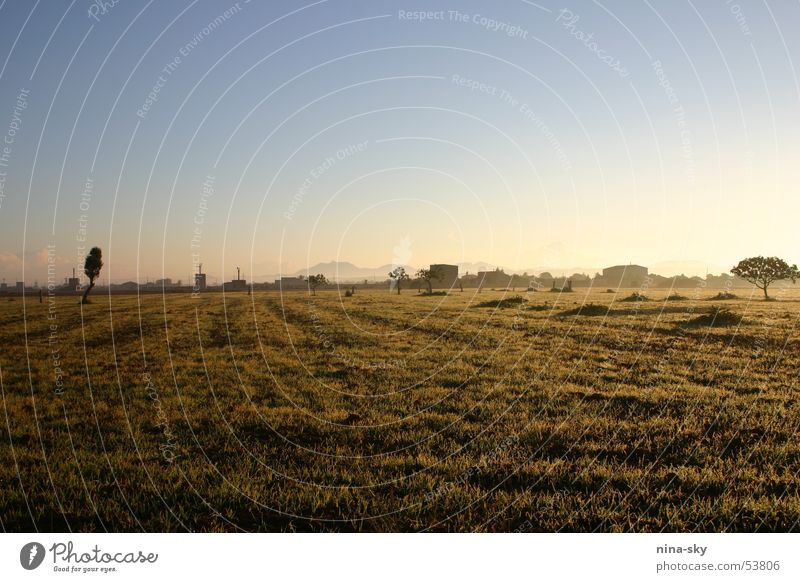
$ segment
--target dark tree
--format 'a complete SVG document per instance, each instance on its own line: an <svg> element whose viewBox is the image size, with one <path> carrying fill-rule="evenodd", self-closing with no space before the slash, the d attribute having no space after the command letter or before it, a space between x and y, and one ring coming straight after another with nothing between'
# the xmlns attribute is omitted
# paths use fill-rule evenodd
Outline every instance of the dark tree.
<svg viewBox="0 0 800 582"><path fill-rule="evenodd" d="M423 281L427 284L429 294L432 294L432 280L439 278L439 268L430 268L428 269L419 269L416 274L417 278Z"/></svg>
<svg viewBox="0 0 800 582"><path fill-rule="evenodd" d="M327 285L328 281L326 277L322 274L310 275L307 280L309 288L311 289L313 295L315 295L316 288L323 285Z"/></svg>
<svg viewBox="0 0 800 582"><path fill-rule="evenodd" d="M387 274L395 283L398 295L400 294L402 282L410 279L410 276L408 275L403 267L398 267Z"/></svg>
<svg viewBox="0 0 800 582"><path fill-rule="evenodd" d="M89 284L84 293L82 299L82 303L84 304L88 303L88 295L93 288L103 266L102 255L102 250L98 247L93 247L85 258L84 269L85 274L89 280Z"/></svg>
<svg viewBox="0 0 800 582"><path fill-rule="evenodd" d="M430 294L432 293L431 280L432 277L430 269L426 269L422 268L424 269L419 269L416 273L416 277L419 281L424 282L427 286Z"/></svg>
<svg viewBox="0 0 800 582"><path fill-rule="evenodd" d="M736 266L731 269L731 273L748 281L763 290L765 300L769 300L768 291L769 285L775 281L780 280L790 280L794 283L800 276L797 265L789 265L783 260L777 257L766 257L758 256L745 259L739 262Z"/></svg>

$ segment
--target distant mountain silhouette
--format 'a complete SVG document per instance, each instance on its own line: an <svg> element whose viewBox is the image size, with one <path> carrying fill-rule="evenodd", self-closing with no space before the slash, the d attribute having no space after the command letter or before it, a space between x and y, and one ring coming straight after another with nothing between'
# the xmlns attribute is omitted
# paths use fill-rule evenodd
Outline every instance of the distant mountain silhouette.
<svg viewBox="0 0 800 582"><path fill-rule="evenodd" d="M386 264L376 267L360 267L352 263L344 261L331 261L318 263L305 269L301 269L290 273L284 273L283 276L295 276L321 273L331 280L345 281L382 280L389 278L387 273L399 265ZM468 273L475 274L481 271L490 271L504 266L483 262L452 263L458 265L460 276ZM536 273L547 270L559 274L563 272L570 274L578 272L584 272L592 276L596 270L575 268L570 270L556 269L545 267L527 268L528 273ZM428 267L428 264L414 266L402 265L411 276L421 267ZM526 269L510 269L506 268L505 271L510 274L516 273L521 274ZM277 279L279 275L272 277ZM270 278L266 275L265 280Z"/></svg>
<svg viewBox="0 0 800 582"><path fill-rule="evenodd" d="M307 276L320 273L330 280L339 282L380 281L388 279L388 272L399 265L387 264L374 267L361 267L346 261L319 262L309 267L290 272L263 274L256 275L253 280L270 282L281 277ZM509 274L537 274L547 271L555 276L569 276L580 272L591 277L602 270L602 266L579 266L567 268L549 265L540 265L523 268L516 268L479 261L471 262L451 263L458 265L460 276L467 273L474 274L480 271L488 271L500 268ZM658 273L669 276L682 273L689 275L705 275L706 263L698 261L661 261L650 268L651 273ZM428 267L427 263L423 265L402 265L411 276L421 267ZM711 266L709 273L726 272L724 268ZM441 263L450 263L446 259Z"/></svg>

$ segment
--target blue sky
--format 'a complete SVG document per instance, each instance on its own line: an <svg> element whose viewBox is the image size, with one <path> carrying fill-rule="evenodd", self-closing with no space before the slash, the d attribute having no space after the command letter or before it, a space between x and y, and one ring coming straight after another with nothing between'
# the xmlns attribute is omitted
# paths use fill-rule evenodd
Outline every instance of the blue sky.
<svg viewBox="0 0 800 582"><path fill-rule="evenodd" d="M0 184L0 274L8 280L45 278L48 244L57 258L59 278L66 275L89 245L102 246L107 258L106 279L187 278L198 259L212 276L231 279L238 264L249 278L293 271L321 261L342 260L369 267L400 261L418 266L433 262L487 262L510 268L594 267L635 261L666 273L725 269L744 256L769 253L798 263L796 220L798 215L800 88L792 56L800 54L798 3L722 2L372 2L108 2L4 1L0 8L0 140L13 131Z"/></svg>

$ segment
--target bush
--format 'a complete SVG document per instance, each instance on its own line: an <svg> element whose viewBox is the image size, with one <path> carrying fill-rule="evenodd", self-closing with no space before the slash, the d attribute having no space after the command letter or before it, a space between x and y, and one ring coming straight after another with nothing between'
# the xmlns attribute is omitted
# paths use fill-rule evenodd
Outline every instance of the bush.
<svg viewBox="0 0 800 582"><path fill-rule="evenodd" d="M698 316L687 323L692 326L728 327L729 326L739 325L742 321L742 317L729 309L724 307L712 306L708 313Z"/></svg>
<svg viewBox="0 0 800 582"><path fill-rule="evenodd" d="M627 302L648 301L650 300L643 294L639 292L633 292L632 294L625 298L619 301Z"/></svg>
<svg viewBox="0 0 800 582"><path fill-rule="evenodd" d="M516 295L511 297L495 300L486 301L475 305L475 307L484 308L505 308L518 306L527 301L525 298L519 295Z"/></svg>
<svg viewBox="0 0 800 582"><path fill-rule="evenodd" d="M423 292L417 295L420 296L428 297L433 296L446 296L449 294L445 291L435 291L431 292Z"/></svg>
<svg viewBox="0 0 800 582"><path fill-rule="evenodd" d="M530 305L527 309L531 311L551 311L559 309L558 307L552 306L545 302L544 304L540 304Z"/></svg>
<svg viewBox="0 0 800 582"><path fill-rule="evenodd" d="M685 296L681 295L677 293L673 293L666 298L667 301L674 301L685 300L688 298Z"/></svg>
<svg viewBox="0 0 800 582"><path fill-rule="evenodd" d="M709 300L730 300L738 298L735 294L725 291L724 292L720 292L716 295L713 297L709 298Z"/></svg>
<svg viewBox="0 0 800 582"><path fill-rule="evenodd" d="M615 293L617 292L613 289L609 288L604 292L609 293Z"/></svg>
<svg viewBox="0 0 800 582"><path fill-rule="evenodd" d="M345 297L352 297L353 295L352 291L349 289L348 288L345 292Z"/></svg>

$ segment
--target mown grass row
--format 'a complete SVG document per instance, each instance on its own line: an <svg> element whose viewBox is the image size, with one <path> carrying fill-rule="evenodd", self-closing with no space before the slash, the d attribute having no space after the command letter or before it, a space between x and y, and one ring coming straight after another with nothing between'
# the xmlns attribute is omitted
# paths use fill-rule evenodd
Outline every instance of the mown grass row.
<svg viewBox="0 0 800 582"><path fill-rule="evenodd" d="M0 518L6 530L219 531L401 531L430 529L460 531L651 531L784 531L796 528L800 516L797 388L799 303L793 298L766 304L730 299L728 308L738 319L730 325L690 325L710 309L706 295L679 300L657 297L638 308L620 307L611 295L570 296L453 293L443 298L361 292L349 298L321 291L314 298L303 294L207 295L196 301L182 296L98 297L87 307L58 299L56 340L51 343L46 304L28 301L23 330L20 301L0 305L5 324L0 330L3 391ZM57 347L64 394L55 392L52 351ZM595 305L606 313L583 316L587 305Z"/></svg>

